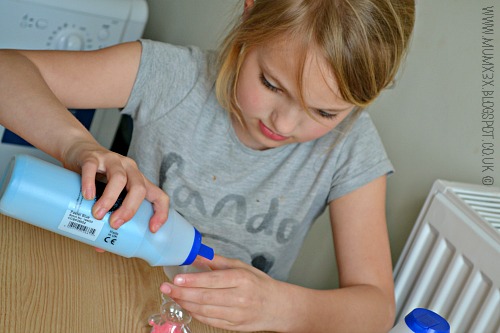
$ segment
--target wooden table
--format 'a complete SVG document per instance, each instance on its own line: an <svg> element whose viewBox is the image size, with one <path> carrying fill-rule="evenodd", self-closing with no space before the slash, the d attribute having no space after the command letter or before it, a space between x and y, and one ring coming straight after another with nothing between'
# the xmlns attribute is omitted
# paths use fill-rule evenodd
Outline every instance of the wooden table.
<svg viewBox="0 0 500 333"><path fill-rule="evenodd" d="M128 259L109 253L97 253L92 247L0 214L0 332L17 333L37 332L43 333L148 333L152 330L147 321L150 315L159 313L161 302L160 284L168 279L160 267L150 267L145 261L138 259ZM222 333L227 331L210 327L193 320L190 326L192 333Z"/></svg>

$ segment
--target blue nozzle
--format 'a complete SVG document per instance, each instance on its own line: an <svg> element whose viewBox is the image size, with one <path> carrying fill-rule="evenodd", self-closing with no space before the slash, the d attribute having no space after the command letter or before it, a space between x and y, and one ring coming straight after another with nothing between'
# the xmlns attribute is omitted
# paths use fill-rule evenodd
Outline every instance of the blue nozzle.
<svg viewBox="0 0 500 333"><path fill-rule="evenodd" d="M213 249L203 244L202 243L202 237L200 232L195 228L195 233L192 248L188 256L184 262L183 261L182 265L190 265L195 260L198 255L202 256L210 260L212 260L214 256L214 252Z"/></svg>
<svg viewBox="0 0 500 333"><path fill-rule="evenodd" d="M214 257L214 250L210 247L203 244L201 244L200 247L198 254L199 255L207 259L212 260Z"/></svg>

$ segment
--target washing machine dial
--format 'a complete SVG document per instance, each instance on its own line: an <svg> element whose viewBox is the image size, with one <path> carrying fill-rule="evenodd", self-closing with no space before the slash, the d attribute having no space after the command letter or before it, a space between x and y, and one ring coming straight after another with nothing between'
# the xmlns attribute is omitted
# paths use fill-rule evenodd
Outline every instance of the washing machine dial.
<svg viewBox="0 0 500 333"><path fill-rule="evenodd" d="M88 50L94 48L93 44L94 40L91 33L87 27L79 24L63 23L55 28L50 35L47 41L47 47L51 49L64 50Z"/></svg>
<svg viewBox="0 0 500 333"><path fill-rule="evenodd" d="M83 50L85 47L85 37L80 34L81 33L75 32L67 32L61 34L56 38L55 43L55 48L61 50Z"/></svg>

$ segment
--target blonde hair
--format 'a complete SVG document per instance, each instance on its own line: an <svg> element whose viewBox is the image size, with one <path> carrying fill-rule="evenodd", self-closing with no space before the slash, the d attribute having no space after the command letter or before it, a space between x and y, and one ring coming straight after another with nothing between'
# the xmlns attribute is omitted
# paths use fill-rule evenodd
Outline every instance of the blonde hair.
<svg viewBox="0 0 500 333"><path fill-rule="evenodd" d="M302 93L302 75L307 52L311 45L321 52L329 68L336 79L341 97L359 110L371 103L393 80L407 49L414 22L414 0L258 0L245 14L223 41L219 54L219 71L216 84L216 93L220 104L241 121L241 115L236 96L236 88L241 66L247 53L253 48L284 39L291 39L300 46L297 58L298 70L296 83Z"/></svg>

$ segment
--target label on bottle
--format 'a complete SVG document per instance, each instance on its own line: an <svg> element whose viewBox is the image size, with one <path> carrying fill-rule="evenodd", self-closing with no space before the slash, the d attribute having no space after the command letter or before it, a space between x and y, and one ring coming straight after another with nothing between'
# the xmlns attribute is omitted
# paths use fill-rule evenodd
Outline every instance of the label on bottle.
<svg viewBox="0 0 500 333"><path fill-rule="evenodd" d="M83 213L81 207L84 200L83 196L80 192L76 201L73 206L68 208L57 229L59 229L77 236L94 241L97 239L105 223L103 220L98 220L91 216L91 208L83 211L89 211L89 214Z"/></svg>

